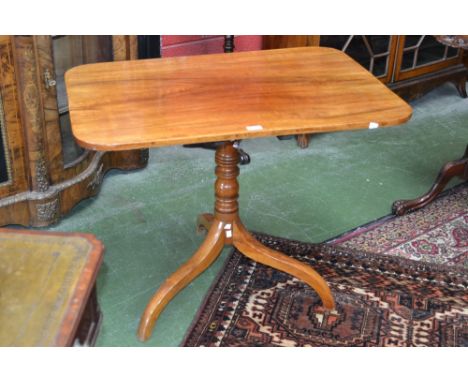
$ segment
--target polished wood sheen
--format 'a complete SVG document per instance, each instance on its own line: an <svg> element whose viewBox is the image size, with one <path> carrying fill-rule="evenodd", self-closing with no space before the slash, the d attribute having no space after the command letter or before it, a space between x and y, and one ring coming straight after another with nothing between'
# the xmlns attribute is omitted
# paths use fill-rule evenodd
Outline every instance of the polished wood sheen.
<svg viewBox="0 0 468 382"><path fill-rule="evenodd" d="M71 69L66 74L66 79L73 133L83 147L96 150L121 150L158 146L218 141L367 128L372 121L382 127L402 123L410 118L412 111L408 105L358 64L341 51L318 47L297 48L185 57L91 64Z"/></svg>
<svg viewBox="0 0 468 382"><path fill-rule="evenodd" d="M325 308L334 309L334 299L326 281L312 268L279 252L266 247L255 239L244 227L239 216L239 150L232 141L248 138L367 128L371 123L381 126L403 123L411 116L411 108L358 64L341 52L327 48L296 48L277 50L177 58L88 65L70 70L66 78L73 132L78 141L85 147L98 150L123 150L156 146L218 141L215 157L216 170L214 214L201 214L196 225L209 231L204 242L191 258L163 283L150 300L141 318L137 334L142 341L148 339L162 310L176 294L209 266L219 255L224 245L232 245L253 260L291 274L303 281L318 293Z"/></svg>
<svg viewBox="0 0 468 382"><path fill-rule="evenodd" d="M203 214L199 216L197 224L198 228L203 227L208 231L206 238L195 254L163 283L150 300L141 318L138 333L139 338L144 341L150 337L157 319L165 307L174 296L207 268L220 254L225 244L230 244L238 248L241 253L255 261L288 273L303 281L318 293L325 308L334 309L334 300L331 292L325 280L311 267L263 245L252 236L243 225L238 214L238 208L239 184L237 180L239 173L239 154L232 142L227 142L218 146L215 156L216 165L215 200L214 214Z"/></svg>

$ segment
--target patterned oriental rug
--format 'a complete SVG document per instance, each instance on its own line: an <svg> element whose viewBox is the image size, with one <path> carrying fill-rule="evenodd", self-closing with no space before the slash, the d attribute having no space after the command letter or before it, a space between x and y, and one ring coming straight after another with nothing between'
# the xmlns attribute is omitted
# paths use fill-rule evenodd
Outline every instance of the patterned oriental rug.
<svg viewBox="0 0 468 382"><path fill-rule="evenodd" d="M249 260L234 249L207 296L183 342L182 346L468 346L468 275L467 268L468 246L468 183L464 183L446 193L424 209L403 217L386 217L349 232L324 244L310 244L259 234L255 235L264 244L311 265L328 281L336 300L336 308L333 312L324 310L316 292L293 277Z"/></svg>

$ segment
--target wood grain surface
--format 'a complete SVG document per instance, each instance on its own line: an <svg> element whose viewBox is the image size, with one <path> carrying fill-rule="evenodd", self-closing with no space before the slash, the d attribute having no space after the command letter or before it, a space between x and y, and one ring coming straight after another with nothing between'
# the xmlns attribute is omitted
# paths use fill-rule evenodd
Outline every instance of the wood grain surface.
<svg viewBox="0 0 468 382"><path fill-rule="evenodd" d="M73 132L81 146L96 150L122 150L157 146L243 139L268 136L298 134L368 128L371 122L384 126L399 124L410 119L412 108L388 89L367 71L341 51L320 47L296 48L198 56L91 64L73 68L65 74Z"/></svg>

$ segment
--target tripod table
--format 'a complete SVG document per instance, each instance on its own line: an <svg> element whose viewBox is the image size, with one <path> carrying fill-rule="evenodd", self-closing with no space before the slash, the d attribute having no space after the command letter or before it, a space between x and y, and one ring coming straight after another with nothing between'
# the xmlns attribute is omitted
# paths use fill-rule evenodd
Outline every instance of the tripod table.
<svg viewBox="0 0 468 382"><path fill-rule="evenodd" d="M327 283L314 269L277 251L267 248L256 240L243 225L239 216L238 197L239 154L235 140L269 136L292 135L380 127L404 123L410 118L413 109L366 70L341 51L319 47L298 48L198 56L91 64L73 68L65 74L73 134L79 144L91 150L121 150L218 141L215 156L216 170L214 214L202 214L198 222L208 230L206 238L196 253L161 285L148 304L141 318L137 336L142 340L148 339L159 315L172 298L210 265L219 255L224 245L233 245L248 258L288 273L303 281L317 292L325 308L334 309L334 299Z"/></svg>

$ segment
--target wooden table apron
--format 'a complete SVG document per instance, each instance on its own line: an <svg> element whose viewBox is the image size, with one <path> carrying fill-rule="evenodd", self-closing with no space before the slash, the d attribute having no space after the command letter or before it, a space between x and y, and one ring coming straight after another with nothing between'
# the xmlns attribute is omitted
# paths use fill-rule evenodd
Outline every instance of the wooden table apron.
<svg viewBox="0 0 468 382"><path fill-rule="evenodd" d="M208 267L219 255L224 245L233 245L249 258L288 273L302 280L316 291L327 309L334 309L333 297L325 280L309 266L262 245L247 230L241 222L238 211L239 176L239 153L233 141L258 137L325 132L388 126L405 122L411 117L412 109L366 70L342 52L330 48L309 47L249 52L94 64L73 68L65 74L73 134L82 146L94 150L119 150L207 142L218 142L215 156L216 170L214 214L199 215L198 226L207 229L207 236L192 258L165 281L153 296L141 318L137 336L142 340L149 338L158 317L169 301L183 288Z"/></svg>

